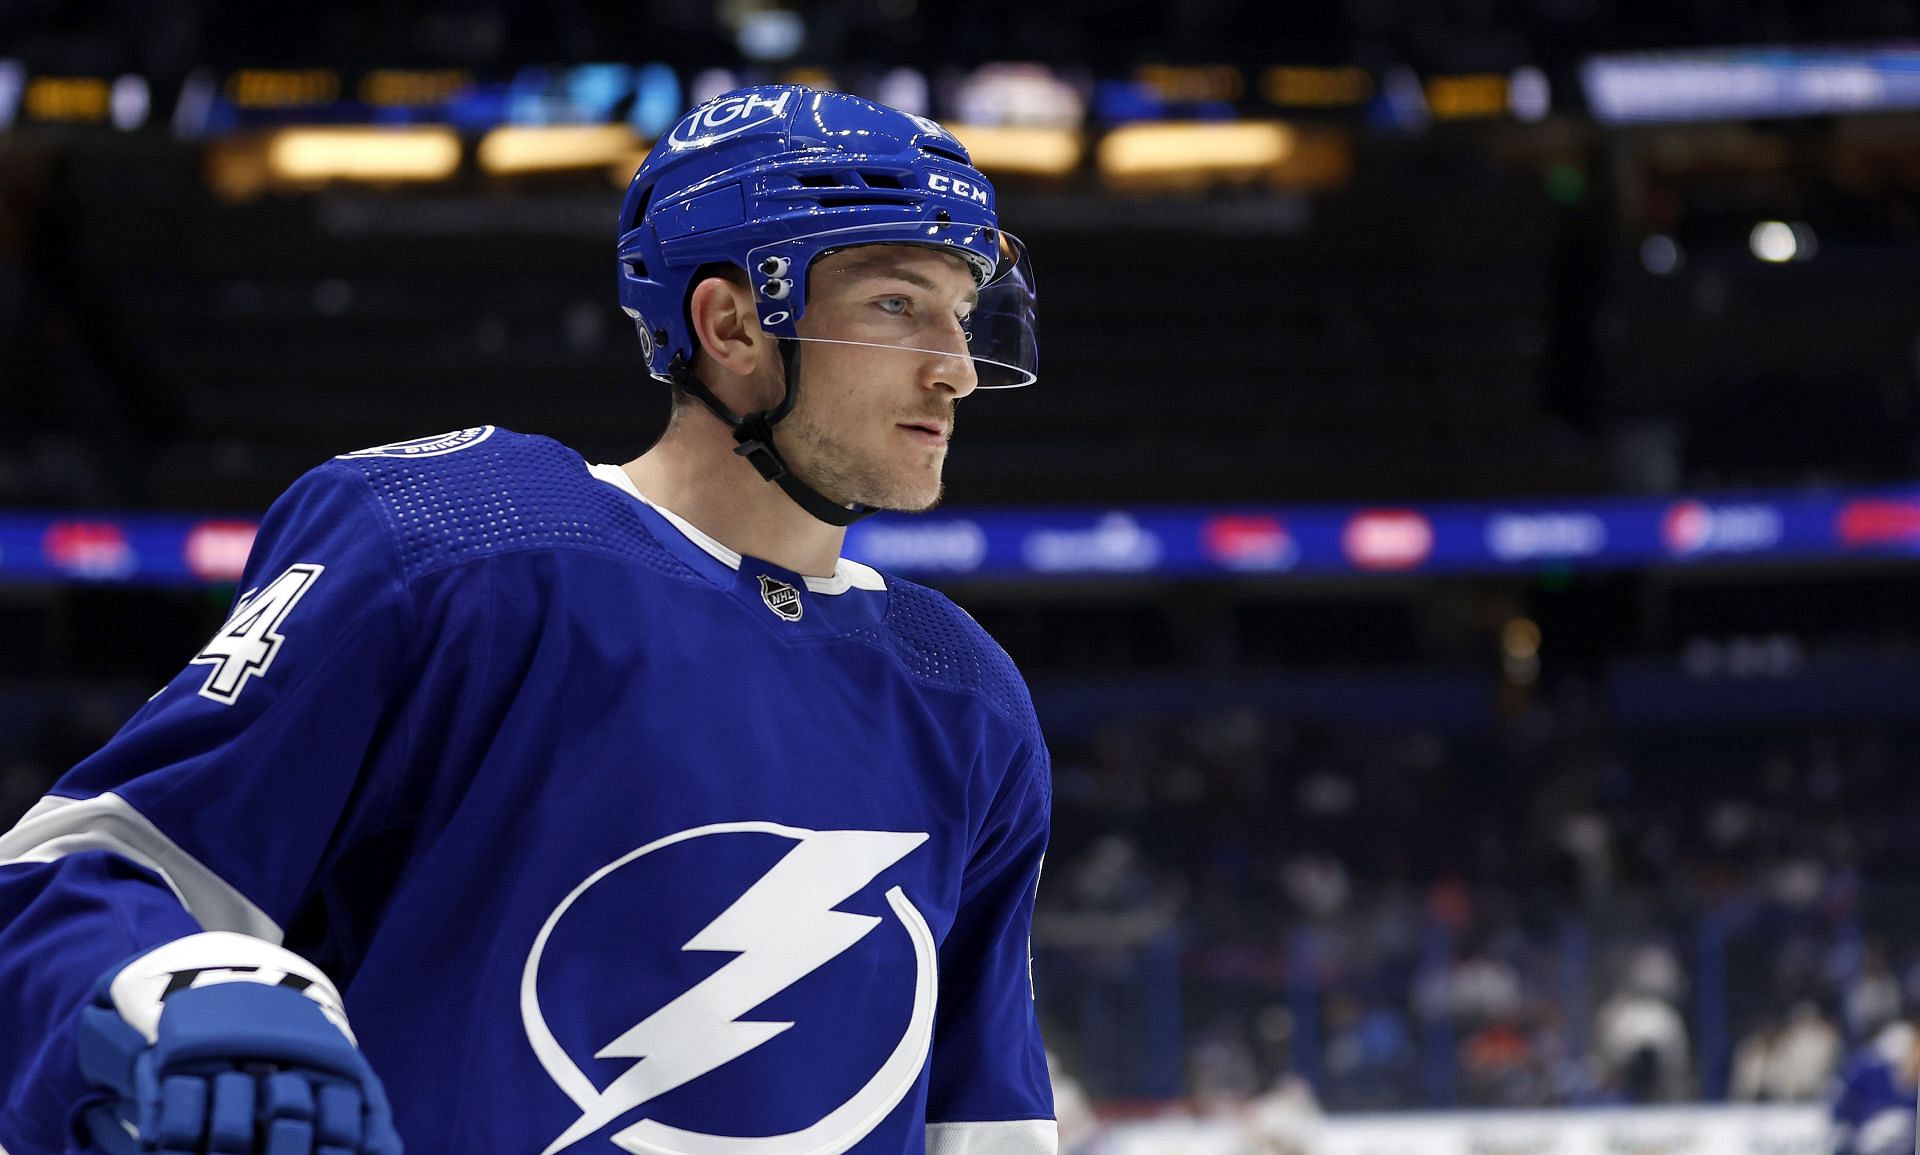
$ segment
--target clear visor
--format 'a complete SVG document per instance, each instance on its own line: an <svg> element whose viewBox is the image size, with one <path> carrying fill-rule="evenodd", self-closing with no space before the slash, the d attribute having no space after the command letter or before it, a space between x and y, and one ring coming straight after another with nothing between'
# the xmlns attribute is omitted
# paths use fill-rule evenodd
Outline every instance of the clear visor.
<svg viewBox="0 0 1920 1155"><path fill-rule="evenodd" d="M1005 388L1029 385L1037 379L1034 277L1023 245L1008 233L980 226L930 222L924 225L889 224L843 228L789 239L752 250L747 256L762 328L775 335L810 342L916 352L962 362L977 388Z"/></svg>

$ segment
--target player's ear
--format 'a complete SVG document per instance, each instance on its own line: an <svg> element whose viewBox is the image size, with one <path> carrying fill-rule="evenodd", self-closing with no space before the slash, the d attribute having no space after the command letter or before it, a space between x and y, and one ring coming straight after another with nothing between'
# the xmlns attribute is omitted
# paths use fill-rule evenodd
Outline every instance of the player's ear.
<svg viewBox="0 0 1920 1155"><path fill-rule="evenodd" d="M700 348L719 368L742 377L754 374L760 360L773 347L773 343L760 327L750 290L742 277L739 283L730 277L715 275L701 278L693 288L689 301L691 328Z"/></svg>

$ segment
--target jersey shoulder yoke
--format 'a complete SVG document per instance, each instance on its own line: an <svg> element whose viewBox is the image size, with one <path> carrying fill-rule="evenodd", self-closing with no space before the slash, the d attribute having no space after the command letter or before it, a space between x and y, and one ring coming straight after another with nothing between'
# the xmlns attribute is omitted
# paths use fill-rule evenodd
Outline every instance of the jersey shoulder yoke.
<svg viewBox="0 0 1920 1155"><path fill-rule="evenodd" d="M889 653L918 680L938 688L971 694L981 699L1023 733L1037 734L1038 724L1028 688L1010 656L974 618L942 594L890 574L886 577L890 594L888 611L881 621L852 635L853 639Z"/></svg>
<svg viewBox="0 0 1920 1155"><path fill-rule="evenodd" d="M573 549L629 558L680 580L699 581L693 570L659 543L629 507L630 498L592 476L578 452L546 437L521 434L491 425L346 453L321 467L360 474L370 489L393 536L402 566L409 579L482 557L532 550Z"/></svg>

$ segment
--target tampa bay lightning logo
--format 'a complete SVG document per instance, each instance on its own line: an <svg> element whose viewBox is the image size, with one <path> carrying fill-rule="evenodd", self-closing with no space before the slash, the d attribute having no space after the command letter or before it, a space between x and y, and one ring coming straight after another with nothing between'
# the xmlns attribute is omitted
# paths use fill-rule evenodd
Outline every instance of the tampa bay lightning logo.
<svg viewBox="0 0 1920 1155"><path fill-rule="evenodd" d="M727 1079L727 1069L797 1026L772 1014L749 1015L863 942L888 919L837 909L928 840L927 833L807 829L748 820L702 826L659 838L599 868L576 886L552 911L536 937L523 970L520 997L523 1025L542 1067L581 1112L541 1153L555 1155L641 1107L703 1078ZM769 838L783 852L743 892L680 946L680 951L728 953L734 957L601 1044L617 1027L595 1038L594 1063L576 1062L551 1027L538 997L542 962L569 912L589 908L594 888L655 855L670 856L700 849L768 851ZM802 1124L778 1134L738 1135L676 1126L647 1117L610 1135L613 1144L636 1155L839 1155L873 1131L914 1087L930 1051L937 984L937 947L927 921L898 885L885 891L887 907L912 947L912 999L890 1051L841 1102L823 1102ZM601 1086L582 1067L608 1068L608 1060L627 1064ZM809 1024L830 1033L835 1022ZM841 1018L858 1011L850 1006L837 1009Z"/></svg>
<svg viewBox="0 0 1920 1155"><path fill-rule="evenodd" d="M448 433L366 448L337 456L342 460L362 458L415 458L445 455L476 445L488 439L496 431L493 425L456 430Z"/></svg>

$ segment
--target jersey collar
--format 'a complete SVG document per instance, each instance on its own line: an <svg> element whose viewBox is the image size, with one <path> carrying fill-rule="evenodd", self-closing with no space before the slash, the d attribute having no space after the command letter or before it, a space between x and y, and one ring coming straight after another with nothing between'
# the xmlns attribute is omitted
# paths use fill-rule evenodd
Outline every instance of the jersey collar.
<svg viewBox="0 0 1920 1155"><path fill-rule="evenodd" d="M689 541L710 556L737 572L742 568L742 555L719 542L682 517L651 500L638 490L631 478L621 466L610 464L589 464L588 469L594 477L621 490L655 511ZM829 578L803 576L807 590L813 594L838 595L853 589L884 591L886 587L883 575L869 566L842 557L836 559L835 574Z"/></svg>

